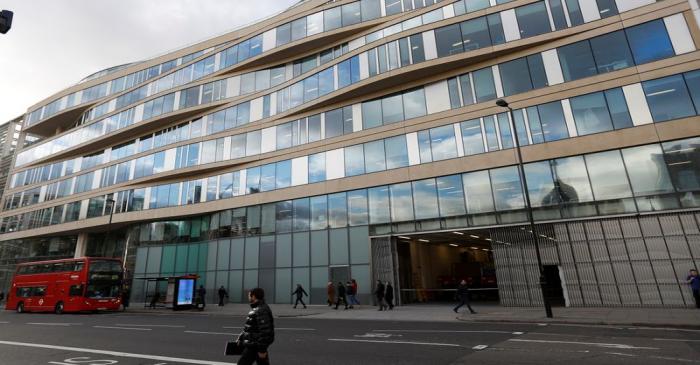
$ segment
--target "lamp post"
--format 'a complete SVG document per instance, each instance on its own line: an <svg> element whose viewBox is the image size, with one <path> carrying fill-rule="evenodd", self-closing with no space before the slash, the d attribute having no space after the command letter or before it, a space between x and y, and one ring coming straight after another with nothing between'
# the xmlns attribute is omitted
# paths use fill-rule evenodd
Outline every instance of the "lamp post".
<svg viewBox="0 0 700 365"><path fill-rule="evenodd" d="M523 191L525 197L526 209L530 227L534 242L538 267L540 273L539 282L542 293L543 302L547 318L552 318L553 316L551 306L546 295L545 287L546 283L542 261L539 246L539 236L536 229L533 216L531 203L528 192L527 182L525 176L524 168L520 145L518 137L518 133L515 124L513 109L509 106L508 102L503 99L498 99L495 105L508 109L511 129L514 136L514 142L518 158L518 169Z"/></svg>

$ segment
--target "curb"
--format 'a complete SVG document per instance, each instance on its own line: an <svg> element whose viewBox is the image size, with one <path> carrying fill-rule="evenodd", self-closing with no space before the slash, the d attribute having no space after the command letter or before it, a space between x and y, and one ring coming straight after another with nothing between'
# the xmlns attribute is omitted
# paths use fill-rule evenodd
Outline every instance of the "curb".
<svg viewBox="0 0 700 365"><path fill-rule="evenodd" d="M523 319L504 319L478 318L473 318L467 319L463 317L457 317L457 320L463 322L481 322L504 323L533 324L560 324L583 325L614 326L640 327L655 328L665 328L691 330L700 330L700 325L679 324L665 323L633 322L597 321L565 320L551 319L542 318L537 320Z"/></svg>

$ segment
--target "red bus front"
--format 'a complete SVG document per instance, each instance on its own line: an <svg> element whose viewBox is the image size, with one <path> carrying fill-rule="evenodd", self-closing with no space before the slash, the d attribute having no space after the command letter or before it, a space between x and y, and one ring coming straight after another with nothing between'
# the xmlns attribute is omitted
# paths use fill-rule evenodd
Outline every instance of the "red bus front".
<svg viewBox="0 0 700 365"><path fill-rule="evenodd" d="M118 310L121 303L119 296L123 273L121 261L117 259L103 258L82 258L26 263L18 265L6 303L6 310L41 312L52 311L57 313L104 310Z"/></svg>

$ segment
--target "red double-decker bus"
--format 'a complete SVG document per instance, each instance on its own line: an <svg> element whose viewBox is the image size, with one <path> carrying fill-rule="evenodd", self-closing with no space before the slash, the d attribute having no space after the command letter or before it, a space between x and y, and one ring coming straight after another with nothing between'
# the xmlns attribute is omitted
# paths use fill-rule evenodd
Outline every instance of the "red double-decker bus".
<svg viewBox="0 0 700 365"><path fill-rule="evenodd" d="M122 262L118 259L84 257L86 258L32 262L19 264L12 282L12 286L8 293L6 305L6 310L15 310L19 313L26 312L53 312L57 313L108 310L118 310L121 303L120 295L123 276Z"/></svg>

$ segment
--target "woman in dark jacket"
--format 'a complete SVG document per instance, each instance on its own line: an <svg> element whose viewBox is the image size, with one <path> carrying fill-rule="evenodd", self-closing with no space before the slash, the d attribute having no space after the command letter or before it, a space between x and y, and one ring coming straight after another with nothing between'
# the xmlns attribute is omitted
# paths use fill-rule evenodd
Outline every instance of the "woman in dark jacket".
<svg viewBox="0 0 700 365"><path fill-rule="evenodd" d="M393 287L390 282L387 282L385 288L385 300L388 306L388 310L393 310L394 304L393 305L394 294Z"/></svg>

